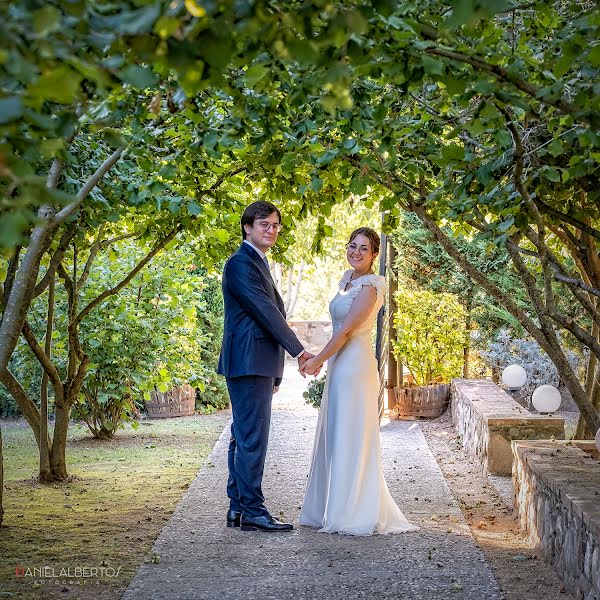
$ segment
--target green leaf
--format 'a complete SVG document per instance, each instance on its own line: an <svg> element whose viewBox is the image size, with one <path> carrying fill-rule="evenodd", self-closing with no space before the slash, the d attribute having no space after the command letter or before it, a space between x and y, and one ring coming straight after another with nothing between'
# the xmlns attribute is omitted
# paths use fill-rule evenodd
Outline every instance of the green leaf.
<svg viewBox="0 0 600 600"><path fill-rule="evenodd" d="M267 75L269 71L269 69L263 65L254 65L248 68L244 76L244 80L249 87L253 87Z"/></svg>
<svg viewBox="0 0 600 600"><path fill-rule="evenodd" d="M319 192L321 189L323 185L323 181L322 179L318 177L314 177L311 182L310 187L314 192Z"/></svg>
<svg viewBox="0 0 600 600"><path fill-rule="evenodd" d="M144 67L136 65L130 65L122 70L119 75L122 81L129 84L133 87L141 90L154 87L156 83L157 78L150 67Z"/></svg>
<svg viewBox="0 0 600 600"><path fill-rule="evenodd" d="M203 211L202 207L196 202L192 200L192 201L188 203L187 209L189 214L195 216L196 216L200 215Z"/></svg>
<svg viewBox="0 0 600 600"><path fill-rule="evenodd" d="M38 105L46 101L52 101L63 104L69 104L74 102L78 92L81 79L81 75L65 65L61 65L55 69L45 73L29 88L28 92Z"/></svg>
<svg viewBox="0 0 600 600"><path fill-rule="evenodd" d="M591 48L588 54L587 58L590 63L595 66L600 66L600 44L597 44L597 45Z"/></svg>
<svg viewBox="0 0 600 600"><path fill-rule="evenodd" d="M180 20L178 18L169 16L162 16L157 21L154 26L154 32L158 34L161 38L165 39L170 37L180 28L181 24Z"/></svg>
<svg viewBox="0 0 600 600"><path fill-rule="evenodd" d="M319 58L319 54L312 44L307 41L294 39L287 43L286 46L291 55L301 64L315 64Z"/></svg>
<svg viewBox="0 0 600 600"><path fill-rule="evenodd" d="M550 181L555 182L560 182L561 180L560 171L553 167L547 167L547 166L543 168L543 173L544 177Z"/></svg>
<svg viewBox="0 0 600 600"><path fill-rule="evenodd" d="M18 212L4 213L0 218L0 247L8 248L13 247L22 242L22 234L23 232L29 224L29 220L24 212L20 211Z"/></svg>
<svg viewBox="0 0 600 600"><path fill-rule="evenodd" d="M503 221L498 225L497 229L501 232L505 232L511 228L514 223L514 216L510 216L507 220Z"/></svg>
<svg viewBox="0 0 600 600"><path fill-rule="evenodd" d="M456 144L449 144L442 147L442 155L445 160L449 161L460 160L464 160L464 147L460 146Z"/></svg>
<svg viewBox="0 0 600 600"><path fill-rule="evenodd" d="M554 139L547 147L548 151L551 155L555 157L563 153L563 148L561 143L559 139Z"/></svg>
<svg viewBox="0 0 600 600"><path fill-rule="evenodd" d="M442 62L429 56L425 54L421 59L425 72L431 75L443 75L444 71L444 66Z"/></svg>
<svg viewBox="0 0 600 600"><path fill-rule="evenodd" d="M512 146L513 142L512 136L510 132L506 130L499 130L494 137L498 143L501 147L506 148Z"/></svg>
<svg viewBox="0 0 600 600"><path fill-rule="evenodd" d="M15 96L0 99L0 124L4 124L17 119L21 117L23 113L23 105L21 99Z"/></svg>
<svg viewBox="0 0 600 600"><path fill-rule="evenodd" d="M124 11L111 20L120 32L126 34L134 34L143 33L149 31L160 15L161 7L160 1L154 3L136 10L128 11Z"/></svg>
<svg viewBox="0 0 600 600"><path fill-rule="evenodd" d="M213 232L215 237L222 243L226 243L230 238L230 233L226 230L222 229L218 229Z"/></svg>
<svg viewBox="0 0 600 600"><path fill-rule="evenodd" d="M159 170L158 175L166 179L175 179L177 175L177 168L174 164L165 165Z"/></svg>
<svg viewBox="0 0 600 600"><path fill-rule="evenodd" d="M50 5L33 12L33 30L39 35L44 35L48 33L59 29L62 15L60 11L55 7Z"/></svg>

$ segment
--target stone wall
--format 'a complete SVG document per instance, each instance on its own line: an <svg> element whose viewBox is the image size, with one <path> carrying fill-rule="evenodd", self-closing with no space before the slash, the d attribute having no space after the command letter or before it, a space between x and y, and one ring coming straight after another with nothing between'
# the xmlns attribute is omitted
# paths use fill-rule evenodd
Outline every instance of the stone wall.
<svg viewBox="0 0 600 600"><path fill-rule="evenodd" d="M332 333L332 325L330 321L288 321L288 324L308 351L315 353L321 350L327 343L331 337Z"/></svg>
<svg viewBox="0 0 600 600"><path fill-rule="evenodd" d="M600 463L573 443L556 441L514 441L512 445L514 457L513 481L515 506L518 512L521 527L529 534L531 541L541 556L555 567L563 580L567 589L577 598L585 600L600 600Z"/></svg>
<svg viewBox="0 0 600 600"><path fill-rule="evenodd" d="M453 379L451 386L451 402L452 420L461 438L462 443L466 450L480 461L484 471L497 474L510 475L512 471L512 457L511 441L517 439L564 439L564 417L552 417L531 413L520 405L498 386L489 380Z"/></svg>

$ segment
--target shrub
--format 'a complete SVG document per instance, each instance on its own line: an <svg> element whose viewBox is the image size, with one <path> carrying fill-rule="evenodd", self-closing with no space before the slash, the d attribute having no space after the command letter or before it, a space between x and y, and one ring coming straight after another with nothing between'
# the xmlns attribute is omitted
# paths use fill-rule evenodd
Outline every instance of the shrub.
<svg viewBox="0 0 600 600"><path fill-rule="evenodd" d="M408 366L418 385L426 385L436 382L446 382L461 375L465 342L465 318L464 309L455 296L447 293L435 293L425 290L411 290L402 288L396 293L396 301L398 310L394 317L394 324L397 331L396 339L392 340L394 355Z"/></svg>
<svg viewBox="0 0 600 600"><path fill-rule="evenodd" d="M558 387L559 383L559 373L551 360L535 340L513 338L507 330L501 330L495 341L489 344L487 350L481 350L480 353L483 358L495 372L500 372L507 366L511 364L517 364L523 367L527 374L527 383L523 386L516 397L529 403L533 391L540 385L549 384ZM581 359L574 352L568 351L567 357L572 367L577 370Z"/></svg>

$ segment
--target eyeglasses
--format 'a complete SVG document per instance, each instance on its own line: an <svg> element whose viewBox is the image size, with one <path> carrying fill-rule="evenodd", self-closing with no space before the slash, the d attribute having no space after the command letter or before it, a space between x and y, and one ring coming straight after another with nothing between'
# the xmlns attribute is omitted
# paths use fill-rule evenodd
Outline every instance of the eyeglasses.
<svg viewBox="0 0 600 600"><path fill-rule="evenodd" d="M279 223L272 223L264 221L261 221L257 223L257 224L260 229L265 232L269 231L272 227L275 232L279 233L283 228L283 226Z"/></svg>
<svg viewBox="0 0 600 600"><path fill-rule="evenodd" d="M370 250L370 248L364 245L359 247L354 243L348 243L350 244L346 244L346 247L349 252L353 254L357 252L358 252L363 255L368 253Z"/></svg>

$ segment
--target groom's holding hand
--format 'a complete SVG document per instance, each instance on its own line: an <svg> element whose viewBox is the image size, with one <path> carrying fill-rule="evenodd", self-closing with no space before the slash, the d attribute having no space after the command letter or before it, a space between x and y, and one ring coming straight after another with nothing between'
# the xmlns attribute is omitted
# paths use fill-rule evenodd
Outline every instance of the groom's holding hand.
<svg viewBox="0 0 600 600"><path fill-rule="evenodd" d="M228 260L224 268L222 284L225 316L223 341L219 363L218 372L226 377L233 415L228 459L229 475L227 490L231 505L227 515L227 527L241 526L242 530L284 531L293 529L291 524L281 522L271 516L265 506L261 487L270 426L272 396L278 389L282 378L285 355L284 351L297 358L300 366L313 355L306 351L286 322L284 304L271 277L266 253L276 242L281 226L281 212L271 203L259 201L248 206L242 215L241 222L243 242L240 247Z"/></svg>

